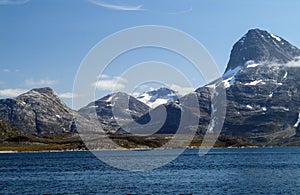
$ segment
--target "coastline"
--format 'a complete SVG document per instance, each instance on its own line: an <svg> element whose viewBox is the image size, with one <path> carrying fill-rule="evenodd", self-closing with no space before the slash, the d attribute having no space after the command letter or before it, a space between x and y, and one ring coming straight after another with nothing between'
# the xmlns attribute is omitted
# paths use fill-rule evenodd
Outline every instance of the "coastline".
<svg viewBox="0 0 300 195"><path fill-rule="evenodd" d="M51 153L70 152L88 152L107 151L134 151L153 150L170 150L183 149L185 148L181 148L180 147L176 148L135 148L125 149L127 148L111 149L103 149L83 150L78 149L66 150L44 150L34 151L36 150L28 151L8 150L0 150L0 156L1 154L18 153ZM264 148L283 147L299 147L297 146L250 146L234 147L231 146L227 147L214 147L209 149L240 149L259 148ZM186 149L207 149L210 147L187 147Z"/></svg>

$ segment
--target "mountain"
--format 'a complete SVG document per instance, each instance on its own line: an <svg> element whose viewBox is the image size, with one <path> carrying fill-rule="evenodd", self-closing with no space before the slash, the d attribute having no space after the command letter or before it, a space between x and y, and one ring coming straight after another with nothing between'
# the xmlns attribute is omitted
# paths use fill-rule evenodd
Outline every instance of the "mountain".
<svg viewBox="0 0 300 195"><path fill-rule="evenodd" d="M163 87L158 89L145 92L136 97L136 99L148 105L149 107L154 108L160 105L165 104L170 102L174 102L178 101L179 98L175 91L172 90L168 88Z"/></svg>
<svg viewBox="0 0 300 195"><path fill-rule="evenodd" d="M139 101L134 97L122 92L118 92L106 96L102 98L90 103L86 106L80 109L79 109L78 113L91 119L96 118L99 120L103 128L107 132L115 132L120 126L131 122L131 121L136 119L149 111L150 108L145 104Z"/></svg>
<svg viewBox="0 0 300 195"><path fill-rule="evenodd" d="M15 98L0 99L0 150L16 150L20 151L29 150L43 150L56 149L60 150L67 149L79 149L88 147L90 149L116 149L116 145L112 144L105 134L106 133L115 132L119 127L120 124L132 121L131 117L136 118L142 115L148 111L149 107L136 99L124 93L118 93L112 94L94 102L83 108L78 112L73 110L68 107L61 101L56 93L50 87L33 89ZM125 103L129 100L129 105L128 109L124 107Z"/></svg>
<svg viewBox="0 0 300 195"><path fill-rule="evenodd" d="M41 88L37 89L33 89L28 92L21 95L15 98L0 99L0 117L11 124L15 127L25 132L32 134L62 133L63 132L72 132L75 130L71 128L73 117L73 112L62 102L51 88Z"/></svg>
<svg viewBox="0 0 300 195"><path fill-rule="evenodd" d="M227 135L240 136L252 140L255 144L272 145L281 145L288 144L299 136L298 118L298 114L300 107L300 68L294 64L299 64L298 59L300 55L300 50L282 38L262 30L254 29L248 31L233 47L230 55L230 59L223 77L223 81L214 85L222 85L226 88L227 98L227 110L226 119L223 128L223 133Z"/></svg>
<svg viewBox="0 0 300 195"><path fill-rule="evenodd" d="M213 133L220 124L217 113L225 113L225 108L221 106L226 104L226 116L218 143L223 146L264 145L300 145L300 50L282 38L278 36L259 29L251 29L232 47L229 61L222 77L214 82L199 88L194 92L179 98L173 90L162 88L144 93L136 98L121 92L108 95L85 106L77 112L67 107L52 89L48 88L33 89L15 98L0 99L0 141L5 142L22 140L26 144L33 142L37 145L55 143L54 148L63 146L69 148L85 147L78 138L77 131L81 131L80 135L90 149L117 148L104 134L108 134L114 141L125 147L138 147L142 146L157 147L165 143L169 138L166 134L182 133L187 135L196 133L199 138L193 144L198 146L205 133ZM221 94L219 89L225 89L227 100L221 102L215 101ZM192 103L194 100L199 105L199 109ZM184 142L184 138L177 143Z"/></svg>
<svg viewBox="0 0 300 195"><path fill-rule="evenodd" d="M197 134L202 135L206 132L213 130L217 120L212 114L218 110L216 102L212 102L213 97L219 95L214 91L222 86L226 91L227 103L226 116L221 134L225 136L238 137L248 140L255 145L296 145L300 143L300 113L300 61L298 61L300 54L300 50L279 36L271 34L266 31L257 29L252 29L247 32L233 47L227 67L222 77L222 79L203 87L198 88L195 92L197 96L200 109L199 126L190 127L189 124L183 124L193 132L197 131ZM188 105L189 97L193 94L189 94L179 99L180 104L173 103L169 103L162 105L166 108L167 114L166 120L162 127L158 129L157 133L175 133L182 113L189 111L191 118L198 116L192 115L193 107L187 107L183 109L182 104ZM136 120L141 124L145 124L150 121L150 115L154 115L161 106L155 108L148 113ZM145 131L151 130L151 124L143 126ZM119 133L124 133L124 129L119 129ZM134 126L129 125L128 129L134 129Z"/></svg>
<svg viewBox="0 0 300 195"><path fill-rule="evenodd" d="M27 134L31 134L40 135L45 134L68 133L77 133L77 126L83 127L87 129L99 129L89 120L68 107L65 104L51 88L46 87L42 88L33 89L15 98L0 99L0 119L7 122L14 127Z"/></svg>
<svg viewBox="0 0 300 195"><path fill-rule="evenodd" d="M268 31L257 29L251 29L236 43L234 45L231 52L230 57L225 73L229 71L234 69L239 66L244 66L247 62L252 61L253 63L262 62L266 62L270 63L271 62L280 64L284 64L292 60L296 57L300 56L300 50L282 38L276 35L266 32Z"/></svg>

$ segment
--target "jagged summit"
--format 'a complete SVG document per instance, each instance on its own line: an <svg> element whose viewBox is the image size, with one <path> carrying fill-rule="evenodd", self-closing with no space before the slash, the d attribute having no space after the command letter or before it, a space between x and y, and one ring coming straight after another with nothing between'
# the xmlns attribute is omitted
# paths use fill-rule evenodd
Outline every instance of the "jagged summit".
<svg viewBox="0 0 300 195"><path fill-rule="evenodd" d="M230 58L225 72L232 70L239 66L243 66L248 61L252 61L256 63L259 62L267 62L286 63L292 60L296 57L300 56L300 49L294 46L282 38L276 35L270 33L264 30L256 29L251 29L236 43L234 45L231 51Z"/></svg>
<svg viewBox="0 0 300 195"><path fill-rule="evenodd" d="M43 94L55 94L54 90L52 88L48 87L43 87L45 88L35 88L29 91L33 91Z"/></svg>

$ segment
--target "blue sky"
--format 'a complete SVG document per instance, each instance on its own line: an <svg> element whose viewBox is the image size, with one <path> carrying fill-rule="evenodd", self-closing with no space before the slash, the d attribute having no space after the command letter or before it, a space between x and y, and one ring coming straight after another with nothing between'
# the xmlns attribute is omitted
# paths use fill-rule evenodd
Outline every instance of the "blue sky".
<svg viewBox="0 0 300 195"><path fill-rule="evenodd" d="M74 78L80 64L91 48L100 41L111 34L126 28L142 25L164 25L178 29L191 35L204 45L218 65L221 72L225 69L232 45L251 28L259 28L267 30L284 38L296 46L300 47L300 40L299 36L300 28L299 24L300 14L299 10L300 2L296 0L281 1L277 0L247 0L243 1L237 0L177 0L152 1L146 0L57 0L0 0L0 98L15 96L31 88L49 86L53 88L67 104L71 106L71 98ZM126 67L145 60L152 60L165 61L179 67L184 67L187 75L192 74L193 70L188 68L187 62L165 51L146 48L134 52L115 60L111 67L107 70L105 79L109 85L121 74L121 64ZM191 77L195 88L203 84L201 78L195 78ZM109 92L104 89L97 96L101 96Z"/></svg>

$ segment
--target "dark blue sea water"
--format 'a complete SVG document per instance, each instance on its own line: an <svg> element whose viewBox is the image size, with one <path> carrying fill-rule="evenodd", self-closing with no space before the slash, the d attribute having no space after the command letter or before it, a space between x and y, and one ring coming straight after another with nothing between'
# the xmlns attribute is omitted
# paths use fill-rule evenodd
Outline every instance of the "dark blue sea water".
<svg viewBox="0 0 300 195"><path fill-rule="evenodd" d="M199 158L197 149L191 149L187 150L178 158L167 165L151 171L139 172L132 172L115 169L103 163L95 157L89 152L56 152L34 153L16 153L0 154L0 194L300 194L300 148L296 147L285 147L281 148L255 148L233 149L213 149L206 155Z"/></svg>

